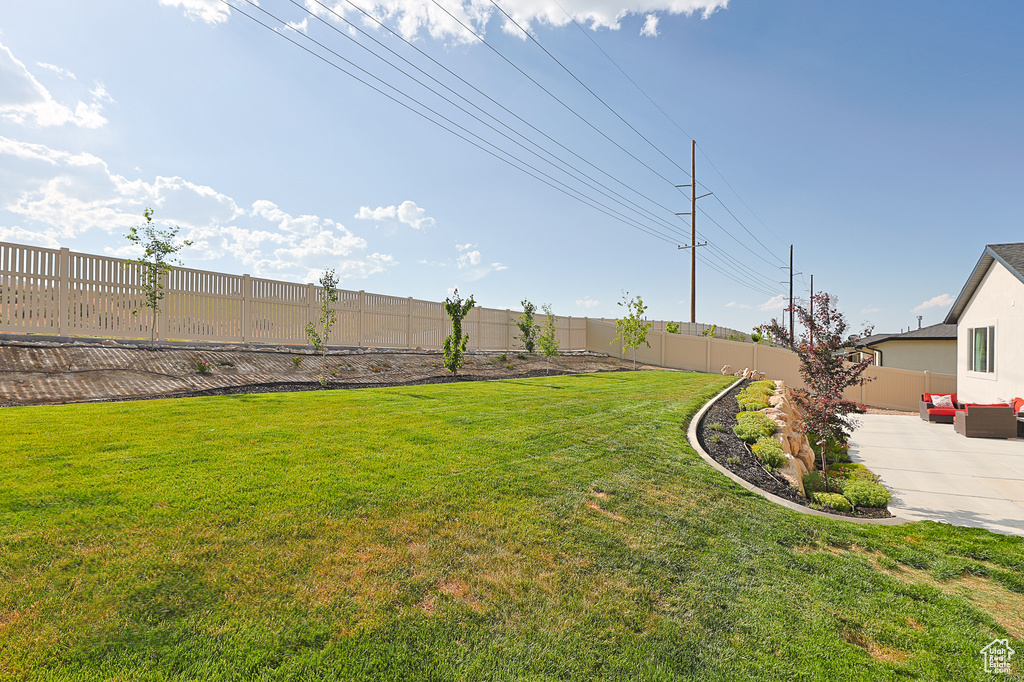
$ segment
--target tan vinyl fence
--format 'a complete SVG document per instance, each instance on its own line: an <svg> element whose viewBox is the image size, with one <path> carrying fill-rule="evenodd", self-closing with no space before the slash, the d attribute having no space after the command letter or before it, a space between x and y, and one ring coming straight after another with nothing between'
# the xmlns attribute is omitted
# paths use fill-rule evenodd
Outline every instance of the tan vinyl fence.
<svg viewBox="0 0 1024 682"><path fill-rule="evenodd" d="M141 307L142 292L140 270L124 259L0 242L0 332L119 338L149 338L150 310ZM176 267L169 274L157 324L158 339L239 343L306 344L305 324L318 317L322 290L316 286ZM329 342L333 345L390 348L440 348L451 327L442 303L341 289L336 307L338 319ZM787 349L696 335L709 325L681 325L681 334L664 333L664 322L658 321L649 334L650 348L642 347L635 352L638 362L695 371L717 373L727 364L734 370L755 369L795 386L801 385L796 355ZM866 374L876 379L850 391L849 398L877 407L916 410L921 392L955 392L956 376L871 366ZM518 348L516 320L520 311L474 307L463 325L470 337L469 348L476 350L510 350ZM559 348L621 354L621 342L610 343L616 336L614 321L556 316ZM718 327L719 335L737 331Z"/></svg>
<svg viewBox="0 0 1024 682"><path fill-rule="evenodd" d="M784 381L790 386L803 387L797 355L788 349L707 337L687 336L653 331L648 334L649 348L643 345L635 351L637 362L672 368L719 374L725 365L730 365L732 372L748 369L762 371L770 378ZM927 392L956 392L956 375L933 373L871 366L863 374L872 380L847 390L847 399L875 407L913 411L917 412L921 394ZM618 355L628 360L634 356L632 348L623 355L621 342L610 343L616 337L614 321L588 320L586 334L588 350Z"/></svg>
<svg viewBox="0 0 1024 682"><path fill-rule="evenodd" d="M0 332L119 338L149 338L152 311L141 306L142 296L140 269L124 259L5 243L0 243ZM170 340L281 344L307 344L306 323L317 318L323 289L311 284L300 284L176 267L168 275L157 324L157 339ZM451 327L443 303L340 289L336 307L337 319L330 341L331 345L401 348L440 348ZM508 350L518 346L517 311L474 307L463 324L472 349ZM557 336L561 349L576 350L585 348L586 318L556 317Z"/></svg>

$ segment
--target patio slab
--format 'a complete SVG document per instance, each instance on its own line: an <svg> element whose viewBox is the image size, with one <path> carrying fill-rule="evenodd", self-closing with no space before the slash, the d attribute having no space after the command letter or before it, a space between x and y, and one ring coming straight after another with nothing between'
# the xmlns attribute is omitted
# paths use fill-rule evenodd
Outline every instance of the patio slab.
<svg viewBox="0 0 1024 682"><path fill-rule="evenodd" d="M850 456L853 461L862 463L876 473L893 494L893 500L889 507L893 514L909 520L930 520L958 525L984 528L997 532L1024 536L1024 439L1006 439L966 438L954 432L952 425L927 423L915 416L889 415L860 415L861 426L855 431L850 441Z"/></svg>

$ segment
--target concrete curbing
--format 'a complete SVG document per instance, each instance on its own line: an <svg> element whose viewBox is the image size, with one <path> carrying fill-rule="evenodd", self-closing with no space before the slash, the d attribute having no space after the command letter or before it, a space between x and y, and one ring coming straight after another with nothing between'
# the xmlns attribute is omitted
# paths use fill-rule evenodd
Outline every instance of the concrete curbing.
<svg viewBox="0 0 1024 682"><path fill-rule="evenodd" d="M695 414L688 427L687 436L690 445L706 463L742 487L761 496L767 500L796 512L836 520L863 524L892 526L907 523L907 519L896 517L881 519L861 519L835 515L800 505L763 490L738 476L714 460L700 445L697 435L697 431L699 424L710 407L720 400L743 379L738 379L709 401Z"/></svg>

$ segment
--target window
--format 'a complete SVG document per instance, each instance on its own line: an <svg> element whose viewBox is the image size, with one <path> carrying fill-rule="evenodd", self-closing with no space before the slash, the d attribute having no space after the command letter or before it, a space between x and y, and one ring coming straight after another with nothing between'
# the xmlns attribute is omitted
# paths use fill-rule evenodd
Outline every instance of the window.
<svg viewBox="0 0 1024 682"><path fill-rule="evenodd" d="M984 372L990 373L994 372L994 326L968 329L968 340L970 344L970 350L969 371Z"/></svg>

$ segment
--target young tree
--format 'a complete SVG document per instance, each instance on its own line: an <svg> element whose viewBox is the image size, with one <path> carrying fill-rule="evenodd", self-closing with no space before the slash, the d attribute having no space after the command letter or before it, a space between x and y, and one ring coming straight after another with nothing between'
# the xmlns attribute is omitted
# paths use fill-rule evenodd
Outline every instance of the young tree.
<svg viewBox="0 0 1024 682"><path fill-rule="evenodd" d="M521 333L519 336L514 337L522 343L526 351L531 354L535 352L537 337L540 327L535 324L534 318L536 311L536 306L525 298L521 303L524 311L518 318L517 325Z"/></svg>
<svg viewBox="0 0 1024 682"><path fill-rule="evenodd" d="M153 209L147 207L143 214L146 221L145 225L132 227L125 236L128 241L144 250L142 258L130 259L129 262L137 267L141 277L140 285L142 290L142 306L151 309L151 349L155 348L155 338L160 302L165 296L164 277L173 269L169 263L181 261L174 256L180 250L193 244L187 239L178 244L174 243L180 228L176 226L161 230L152 223ZM131 314L138 315L138 309L134 309Z"/></svg>
<svg viewBox="0 0 1024 682"><path fill-rule="evenodd" d="M621 339L624 351L627 347L633 349L633 367L636 368L635 350L641 344L650 345L646 337L653 323L645 322L643 315L647 308L643 303L639 294L631 300L627 291L623 291L623 300L616 304L627 309L624 317L616 321L616 328L617 336L609 343L613 344Z"/></svg>
<svg viewBox="0 0 1024 682"><path fill-rule="evenodd" d="M457 287L452 298L446 298L445 309L452 322L452 333L445 338L443 348L445 366L454 376L462 365L469 338L468 334L462 334L462 321L474 306L475 302L472 295L465 301L461 300Z"/></svg>
<svg viewBox="0 0 1024 682"><path fill-rule="evenodd" d="M542 352L547 359L548 367L548 373L550 373L550 366L551 358L558 355L559 351L559 345L557 339L557 329L555 323L555 318L550 304L545 304L541 307L547 317L543 331L540 335L537 340L541 347Z"/></svg>
<svg viewBox="0 0 1024 682"><path fill-rule="evenodd" d="M672 321L673 322L667 322L665 326L665 332L673 334L680 334L680 323Z"/></svg>
<svg viewBox="0 0 1024 682"><path fill-rule="evenodd" d="M844 389L868 380L860 376L871 362L868 358L854 364L846 361L841 350L845 344L848 323L828 293L819 293L812 297L812 311L798 304L793 309L805 330L794 349L800 359L800 372L806 387L806 393L796 393L794 397L799 406L807 413L803 423L809 434L813 434L820 449L821 465L826 487L829 485L826 456L826 443L845 443L858 422L850 415L864 413L864 406L843 398ZM770 323L759 328L779 345L788 345L791 331L774 318ZM861 333L868 337L873 330L869 326Z"/></svg>
<svg viewBox="0 0 1024 682"><path fill-rule="evenodd" d="M324 272L319 281L322 288L321 296L320 315L317 322L309 321L306 327L306 334L315 351L321 355L321 375L319 379L321 386L326 387L328 383L326 358L331 331L336 321L336 312L332 305L338 301L337 281L333 268Z"/></svg>

